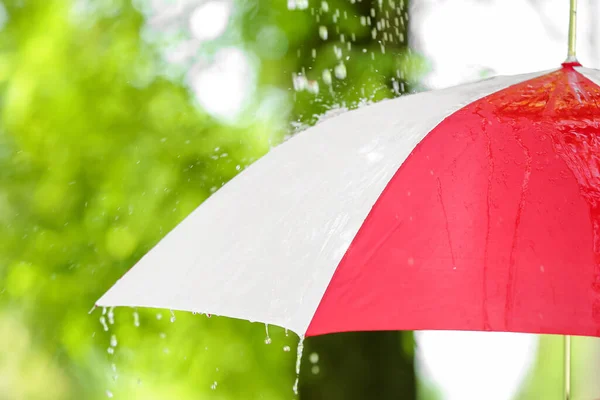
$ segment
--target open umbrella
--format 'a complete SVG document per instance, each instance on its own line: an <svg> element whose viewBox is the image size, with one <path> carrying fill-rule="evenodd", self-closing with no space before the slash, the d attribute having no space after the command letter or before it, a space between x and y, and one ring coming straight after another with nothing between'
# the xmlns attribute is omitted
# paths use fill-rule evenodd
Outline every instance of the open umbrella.
<svg viewBox="0 0 600 400"><path fill-rule="evenodd" d="M600 336L600 71L580 67L574 58L575 4L572 0L569 59L557 70L510 77L497 77L476 83L389 100L333 117L303 132L273 150L219 190L171 232L97 302L98 306L143 306L202 312L274 324L293 330L302 337L348 331L383 330L474 330ZM567 362L571 343L566 340Z"/></svg>

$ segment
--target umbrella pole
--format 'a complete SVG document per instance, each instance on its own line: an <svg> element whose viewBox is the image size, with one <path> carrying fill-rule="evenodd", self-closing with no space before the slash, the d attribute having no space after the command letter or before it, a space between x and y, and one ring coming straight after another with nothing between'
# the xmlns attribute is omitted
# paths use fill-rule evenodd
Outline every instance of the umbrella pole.
<svg viewBox="0 0 600 400"><path fill-rule="evenodd" d="M568 54L566 62L577 62L576 53L576 41L577 19L577 0L570 0L570 12L569 23L568 46Z"/></svg>
<svg viewBox="0 0 600 400"><path fill-rule="evenodd" d="M564 338L564 400L571 400L571 335L565 335Z"/></svg>
<svg viewBox="0 0 600 400"><path fill-rule="evenodd" d="M568 49L567 62L577 62L576 53L576 41L577 19L577 0L570 0L569 26L568 41ZM564 335L564 400L571 400L571 335Z"/></svg>

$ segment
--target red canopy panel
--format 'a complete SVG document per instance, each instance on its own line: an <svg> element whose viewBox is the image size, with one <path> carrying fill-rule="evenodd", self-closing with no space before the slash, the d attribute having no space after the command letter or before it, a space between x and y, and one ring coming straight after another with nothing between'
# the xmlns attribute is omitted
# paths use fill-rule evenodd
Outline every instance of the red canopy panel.
<svg viewBox="0 0 600 400"><path fill-rule="evenodd" d="M422 140L393 177L372 209L336 270L307 332L308 336L335 332L374 330L483 330L600 336L600 145L600 88L568 65L561 70L515 85L474 102L447 118Z"/></svg>

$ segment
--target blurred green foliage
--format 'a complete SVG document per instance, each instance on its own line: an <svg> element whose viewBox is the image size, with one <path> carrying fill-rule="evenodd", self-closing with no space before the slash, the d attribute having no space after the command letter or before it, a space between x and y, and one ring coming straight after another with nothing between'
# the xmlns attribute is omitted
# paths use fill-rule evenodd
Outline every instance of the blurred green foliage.
<svg viewBox="0 0 600 400"><path fill-rule="evenodd" d="M88 313L95 300L153 245L221 185L284 138L291 129L289 123L312 124L316 116L335 105L351 106L408 91L417 78L423 62L406 48L407 8L393 3L334 1L304 10L288 10L285 1L245 0L236 1L228 32L215 41L202 44L199 53L210 55L223 45L239 46L257 59L258 83L242 119L233 123L221 122L198 106L184 76L186 68L168 65L162 51L173 41L190 36L184 20L179 31L165 35L148 26L150 2L121 0L2 0L0 26L0 399L98 399L110 397L132 399L292 399L296 338L272 326L272 344L265 345L265 325L233 320L157 310L121 309ZM275 87L285 94L283 103L256 117L263 101L261 93ZM293 90L291 75L304 72L305 78L319 83L320 91ZM386 17L393 25L383 25L374 38L372 28ZM320 38L321 25L328 29L329 40ZM350 42L341 60L338 48ZM361 17L374 19L367 25L361 23ZM335 76L343 62L344 75ZM309 380L302 390L312 391Z"/></svg>

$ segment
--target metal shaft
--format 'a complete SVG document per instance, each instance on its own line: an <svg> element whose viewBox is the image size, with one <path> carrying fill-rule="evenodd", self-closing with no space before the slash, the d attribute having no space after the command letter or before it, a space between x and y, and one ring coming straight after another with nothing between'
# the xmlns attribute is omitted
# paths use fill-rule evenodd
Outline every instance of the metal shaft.
<svg viewBox="0 0 600 400"><path fill-rule="evenodd" d="M569 24L568 47L568 51L567 62L574 62L577 60L576 55L576 42L577 20L577 0L570 0L570 11Z"/></svg>
<svg viewBox="0 0 600 400"><path fill-rule="evenodd" d="M571 335L565 335L564 338L564 400L571 400Z"/></svg>

